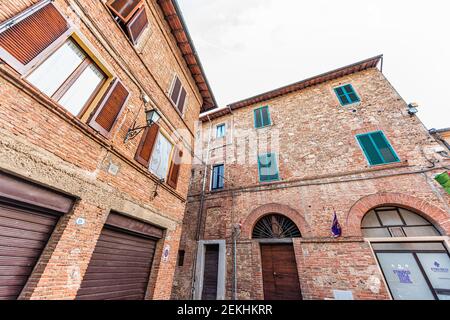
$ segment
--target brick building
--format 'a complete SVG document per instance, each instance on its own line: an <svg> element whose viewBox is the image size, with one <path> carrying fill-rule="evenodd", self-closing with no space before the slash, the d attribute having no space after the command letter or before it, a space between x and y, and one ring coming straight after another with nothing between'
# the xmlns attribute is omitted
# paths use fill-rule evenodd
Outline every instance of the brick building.
<svg viewBox="0 0 450 320"><path fill-rule="evenodd" d="M166 299L170 298L192 163L195 124L200 113L216 107L212 93L176 3L170 0L141 0L131 1L109 0L3 0L0 6L0 299Z"/></svg>
<svg viewBox="0 0 450 320"><path fill-rule="evenodd" d="M201 114L196 151L205 163L194 163L172 298L198 299L450 299L449 269L450 197L433 177L450 169L450 159L378 68L382 55ZM333 223L335 214L342 231ZM336 237L332 236L332 224Z"/></svg>

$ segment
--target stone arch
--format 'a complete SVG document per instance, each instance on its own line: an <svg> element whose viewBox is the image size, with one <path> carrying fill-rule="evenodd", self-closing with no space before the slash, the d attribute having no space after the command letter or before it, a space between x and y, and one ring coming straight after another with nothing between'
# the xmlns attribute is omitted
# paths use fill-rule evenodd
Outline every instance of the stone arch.
<svg viewBox="0 0 450 320"><path fill-rule="evenodd" d="M440 230L443 235L450 235L450 214L440 208L435 206L424 200L413 196L399 193L378 193L361 198L353 205L346 217L346 228L345 233L356 236L362 236L361 227L361 222L364 216L372 209L381 206L395 206L404 208L412 211L424 217L436 226Z"/></svg>
<svg viewBox="0 0 450 320"><path fill-rule="evenodd" d="M244 239L251 239L253 229L257 222L263 217L270 214L277 214L284 215L295 223L301 233L302 237L308 236L310 232L309 226L303 216L296 210L286 205L279 204L273 203L269 203L261 206L255 209L250 213L242 224L241 231L241 237Z"/></svg>

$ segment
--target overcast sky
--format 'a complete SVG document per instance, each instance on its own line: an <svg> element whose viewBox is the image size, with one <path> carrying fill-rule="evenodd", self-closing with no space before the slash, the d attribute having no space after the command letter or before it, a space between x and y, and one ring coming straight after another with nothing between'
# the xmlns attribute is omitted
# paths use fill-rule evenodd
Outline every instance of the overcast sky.
<svg viewBox="0 0 450 320"><path fill-rule="evenodd" d="M407 102L419 102L419 116L428 128L450 127L450 19L450 0L342 0L338 1L320 0L178 0L180 6L213 91L220 106L228 104L254 95L380 54L385 54L384 73Z"/></svg>

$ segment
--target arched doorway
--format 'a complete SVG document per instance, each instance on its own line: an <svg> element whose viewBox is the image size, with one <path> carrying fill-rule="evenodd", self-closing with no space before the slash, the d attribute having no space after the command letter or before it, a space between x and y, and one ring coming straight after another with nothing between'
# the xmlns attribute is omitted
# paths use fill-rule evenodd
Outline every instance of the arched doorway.
<svg viewBox="0 0 450 320"><path fill-rule="evenodd" d="M252 232L252 238L256 239L260 242L264 297L267 300L301 300L302 298L294 249L292 242L292 238L297 238L301 237L300 231L294 222L288 218L282 215L273 213L260 218L255 225Z"/></svg>
<svg viewBox="0 0 450 320"><path fill-rule="evenodd" d="M439 231L430 221L417 213L403 208L391 206L387 207L378 207L368 212L362 220L361 227L363 235L371 244L378 262L393 298L397 300L450 300L450 256Z"/></svg>

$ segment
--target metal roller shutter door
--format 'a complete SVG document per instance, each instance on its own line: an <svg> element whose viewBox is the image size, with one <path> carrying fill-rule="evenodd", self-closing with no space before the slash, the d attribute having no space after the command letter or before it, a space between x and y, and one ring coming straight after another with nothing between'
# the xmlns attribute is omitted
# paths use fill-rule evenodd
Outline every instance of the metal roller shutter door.
<svg viewBox="0 0 450 320"><path fill-rule="evenodd" d="M108 225L106 225L102 231L79 290L76 299L85 300L143 300L145 297L152 265L157 239L141 234Z"/></svg>
<svg viewBox="0 0 450 320"><path fill-rule="evenodd" d="M74 199L68 196L7 173L0 171L0 300L10 300L17 299L25 286L49 239L60 217L72 209Z"/></svg>
<svg viewBox="0 0 450 320"><path fill-rule="evenodd" d="M0 300L13 300L18 298L42 252L59 218L58 216L42 213L34 212L34 211L6 205L0 203Z"/></svg>

